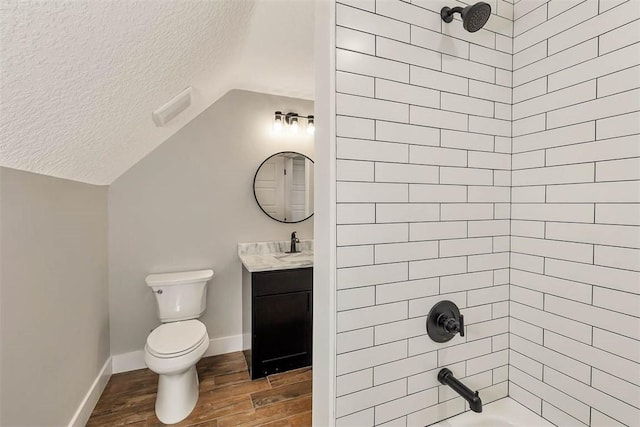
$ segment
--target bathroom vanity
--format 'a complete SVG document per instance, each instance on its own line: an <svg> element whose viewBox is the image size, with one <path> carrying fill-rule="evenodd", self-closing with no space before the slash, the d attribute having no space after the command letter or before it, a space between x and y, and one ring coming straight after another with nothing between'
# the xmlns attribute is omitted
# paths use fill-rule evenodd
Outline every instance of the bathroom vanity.
<svg viewBox="0 0 640 427"><path fill-rule="evenodd" d="M238 252L243 264L242 285L243 313L243 349L252 379L260 378L271 374L312 365L312 356L313 260L312 241L300 241L300 253L287 254L289 242L274 242L238 245Z"/></svg>

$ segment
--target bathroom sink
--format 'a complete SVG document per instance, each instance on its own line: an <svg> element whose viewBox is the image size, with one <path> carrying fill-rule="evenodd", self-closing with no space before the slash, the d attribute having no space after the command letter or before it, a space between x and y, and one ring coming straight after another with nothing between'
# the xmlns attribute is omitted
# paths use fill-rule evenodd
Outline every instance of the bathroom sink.
<svg viewBox="0 0 640 427"><path fill-rule="evenodd" d="M276 253L272 255L275 259L284 265L293 266L298 266L300 267L314 264L313 263L313 252L309 251L302 251L304 252L288 253Z"/></svg>
<svg viewBox="0 0 640 427"><path fill-rule="evenodd" d="M255 272L305 268L313 266L314 257L313 244L313 240L301 240L297 245L297 249L301 251L292 253L290 251L291 241L286 241L247 243L238 243L238 253L244 267L251 273Z"/></svg>
<svg viewBox="0 0 640 427"><path fill-rule="evenodd" d="M302 265L311 264L312 262L312 260L304 259L305 260L299 259L301 260L292 260L288 262L291 264Z"/></svg>
<svg viewBox="0 0 640 427"><path fill-rule="evenodd" d="M310 255L313 255L308 252L297 252L293 253L287 252L283 252L285 253L277 253L273 255L276 259L285 260L290 259L292 260L296 258L305 257L306 257Z"/></svg>

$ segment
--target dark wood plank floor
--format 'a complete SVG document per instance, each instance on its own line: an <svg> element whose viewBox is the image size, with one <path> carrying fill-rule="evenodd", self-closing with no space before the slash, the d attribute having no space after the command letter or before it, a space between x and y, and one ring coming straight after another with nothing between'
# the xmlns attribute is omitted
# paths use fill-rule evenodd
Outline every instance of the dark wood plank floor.
<svg viewBox="0 0 640 427"><path fill-rule="evenodd" d="M311 410L312 372L310 368L304 368L251 381L242 352L237 352L202 359L197 365L200 382L200 395L195 409L186 420L181 422L176 426L221 427L241 426L288 427L298 427L311 426ZM86 426L157 426L162 425L156 417L154 409L158 376L147 369L112 375Z"/></svg>

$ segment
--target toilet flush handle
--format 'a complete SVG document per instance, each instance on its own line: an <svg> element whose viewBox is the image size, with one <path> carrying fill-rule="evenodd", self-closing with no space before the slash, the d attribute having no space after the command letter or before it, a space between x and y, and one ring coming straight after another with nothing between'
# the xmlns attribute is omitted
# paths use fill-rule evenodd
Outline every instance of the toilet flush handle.
<svg viewBox="0 0 640 427"><path fill-rule="evenodd" d="M162 294L164 292L162 291L164 290L160 289L156 291L153 291L158 294Z"/></svg>

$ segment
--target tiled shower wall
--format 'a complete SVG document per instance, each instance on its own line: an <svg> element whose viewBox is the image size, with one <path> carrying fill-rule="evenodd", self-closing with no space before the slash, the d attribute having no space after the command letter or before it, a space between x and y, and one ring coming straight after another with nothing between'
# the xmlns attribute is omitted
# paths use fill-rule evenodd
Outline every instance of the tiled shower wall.
<svg viewBox="0 0 640 427"><path fill-rule="evenodd" d="M508 394L557 425L638 425L640 416L640 322L640 251L640 173L639 14L640 1L594 0L521 0L514 5L504 1L491 1L493 14L486 28L474 34L466 33L459 22L442 24L438 13L444 1L340 0L336 6L337 216L337 426L398 425L427 425L465 410L465 402L435 381L438 368L446 365L473 388L480 390L485 403ZM425 316L433 304L446 298L460 305L468 323L467 336L438 346L425 335Z"/></svg>
<svg viewBox="0 0 640 427"><path fill-rule="evenodd" d="M640 259L640 114L640 1L521 1L515 4L513 75L513 155L511 228L510 351L509 393L512 397L558 426L640 426Z"/></svg>
<svg viewBox="0 0 640 427"><path fill-rule="evenodd" d="M466 402L447 388L439 386L435 377L439 367L446 366L472 387L480 390L485 403L507 395L511 136L512 3L493 1L494 14L486 28L472 35L464 31L460 22L443 25L439 13L442 1L340 1L336 6L337 216L337 389L336 414L338 426L401 425L423 426L464 411ZM447 298L461 306L467 325L466 336L438 346L426 336L425 317L434 303Z"/></svg>

